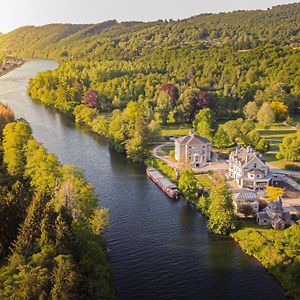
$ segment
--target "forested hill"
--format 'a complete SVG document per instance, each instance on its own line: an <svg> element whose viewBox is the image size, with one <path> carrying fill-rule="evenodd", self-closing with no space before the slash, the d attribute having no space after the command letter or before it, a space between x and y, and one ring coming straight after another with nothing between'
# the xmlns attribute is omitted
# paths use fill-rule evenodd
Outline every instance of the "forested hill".
<svg viewBox="0 0 300 300"><path fill-rule="evenodd" d="M188 124L198 128L196 116L204 109L211 108L214 113L213 119L217 124L244 117L244 108L250 102L254 112L267 109L272 117L280 107L284 113L277 113L277 121L284 121L290 116L297 119L300 109L300 3L273 7L269 10L241 11L226 13L201 15L178 21L134 22L118 22L113 20L98 24L86 25L55 24L38 27L25 27L4 35L0 36L0 51L23 57L47 57L57 59L60 63L59 69L39 74L28 84L28 94L34 99L53 107L74 118L76 122L87 124L93 131L106 136L117 151L125 152L128 157L137 161L143 160L148 146L159 131L160 124L165 126ZM212 134L207 121L197 133L204 136L203 129ZM231 136L225 144L230 145L235 142L236 136Z"/></svg>
<svg viewBox="0 0 300 300"><path fill-rule="evenodd" d="M55 58L63 57L78 58L93 54L97 56L106 54L107 49L115 55L121 55L125 58L130 58L154 47L164 47L189 46L200 48L229 46L238 49L250 49L264 43L272 43L278 45L290 45L297 46L300 41L299 25L300 21L300 3L278 6L268 10L238 11L230 13L204 14L187 19L178 21L170 20L144 23L140 22L125 22L119 23L114 20L96 24L75 25L69 24L52 24L39 27L27 26L0 36L0 51L14 55L43 57L47 56Z"/></svg>

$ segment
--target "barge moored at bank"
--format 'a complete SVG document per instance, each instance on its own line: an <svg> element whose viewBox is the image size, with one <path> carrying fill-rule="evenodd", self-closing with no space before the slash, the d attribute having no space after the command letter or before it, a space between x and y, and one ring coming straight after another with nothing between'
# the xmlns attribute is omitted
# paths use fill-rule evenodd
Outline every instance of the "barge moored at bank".
<svg viewBox="0 0 300 300"><path fill-rule="evenodd" d="M146 173L148 177L162 189L169 197L174 199L178 199L180 194L178 188L177 190L177 186L159 172L159 171L154 168L150 168L152 167L146 169Z"/></svg>

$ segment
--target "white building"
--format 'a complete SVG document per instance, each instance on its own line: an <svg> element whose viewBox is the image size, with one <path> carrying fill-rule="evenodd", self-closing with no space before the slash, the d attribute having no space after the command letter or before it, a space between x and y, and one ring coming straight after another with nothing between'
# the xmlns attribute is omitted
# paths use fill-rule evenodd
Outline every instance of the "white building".
<svg viewBox="0 0 300 300"><path fill-rule="evenodd" d="M191 131L190 131L189 135L179 138L175 140L175 158L178 162L182 163L187 164L194 168L200 168L208 164L211 159L211 142L207 139L198 135Z"/></svg>
<svg viewBox="0 0 300 300"><path fill-rule="evenodd" d="M230 154L228 162L229 166L229 177L235 180L239 187L249 188L254 190L258 189L262 189L269 185L272 178L269 173L269 169L267 165L261 160L260 155L256 152L250 147L237 149Z"/></svg>

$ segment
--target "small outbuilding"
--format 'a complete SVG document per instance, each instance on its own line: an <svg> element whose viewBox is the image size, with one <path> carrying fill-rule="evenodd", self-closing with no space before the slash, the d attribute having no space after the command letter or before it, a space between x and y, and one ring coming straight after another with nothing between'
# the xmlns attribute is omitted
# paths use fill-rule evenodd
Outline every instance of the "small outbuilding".
<svg viewBox="0 0 300 300"><path fill-rule="evenodd" d="M261 212L257 213L257 223L262 226L264 226L271 225L274 229L278 230L282 230L293 223L291 216L289 212L285 212L283 208L281 199L280 197L277 201L273 202L272 202L265 208L263 212Z"/></svg>
<svg viewBox="0 0 300 300"><path fill-rule="evenodd" d="M243 192L237 193L233 195L233 203L237 213L243 213L243 208L246 206L250 206L254 215L255 214L259 211L259 203L260 197L254 192L250 191L247 191Z"/></svg>

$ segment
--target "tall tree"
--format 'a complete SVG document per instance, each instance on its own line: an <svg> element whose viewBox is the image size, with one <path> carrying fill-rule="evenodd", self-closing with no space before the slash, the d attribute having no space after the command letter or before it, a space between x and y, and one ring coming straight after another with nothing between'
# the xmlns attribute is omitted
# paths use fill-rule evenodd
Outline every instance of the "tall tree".
<svg viewBox="0 0 300 300"><path fill-rule="evenodd" d="M83 103L90 108L98 108L99 106L99 96L97 91L92 89L89 89L84 96Z"/></svg>
<svg viewBox="0 0 300 300"><path fill-rule="evenodd" d="M271 106L268 102L264 102L259 110L257 114L257 118L258 122L262 124L266 127L271 126L269 125L275 121L275 115Z"/></svg>
<svg viewBox="0 0 300 300"><path fill-rule="evenodd" d="M287 160L294 161L300 161L300 133L295 133L297 134L287 136L283 139L282 143L279 145L280 151L277 155L278 159L283 158Z"/></svg>
<svg viewBox="0 0 300 300"><path fill-rule="evenodd" d="M197 199L197 191L198 193L197 185L197 181L195 177L195 174L192 169L187 169L181 172L178 185L178 187L183 194L186 198L188 200L189 200L193 201Z"/></svg>
<svg viewBox="0 0 300 300"><path fill-rule="evenodd" d="M173 109L174 107L174 103L171 98L169 94L167 92L161 91L157 99L157 112L159 113L163 124L166 124L170 113Z"/></svg>
<svg viewBox="0 0 300 300"><path fill-rule="evenodd" d="M231 230L235 229L235 216L232 197L231 191L227 187L225 182L221 181L212 187L210 195L209 218L208 226L214 233L221 234L228 234Z"/></svg>
<svg viewBox="0 0 300 300"><path fill-rule="evenodd" d="M252 101L254 102L248 102L243 111L245 116L245 118L252 120L255 120L257 115L258 111L259 110L257 105L256 102Z"/></svg>
<svg viewBox="0 0 300 300"><path fill-rule="evenodd" d="M0 101L0 135L2 135L2 132L6 124L7 124L14 121L14 113L11 108L7 105L3 104Z"/></svg>

